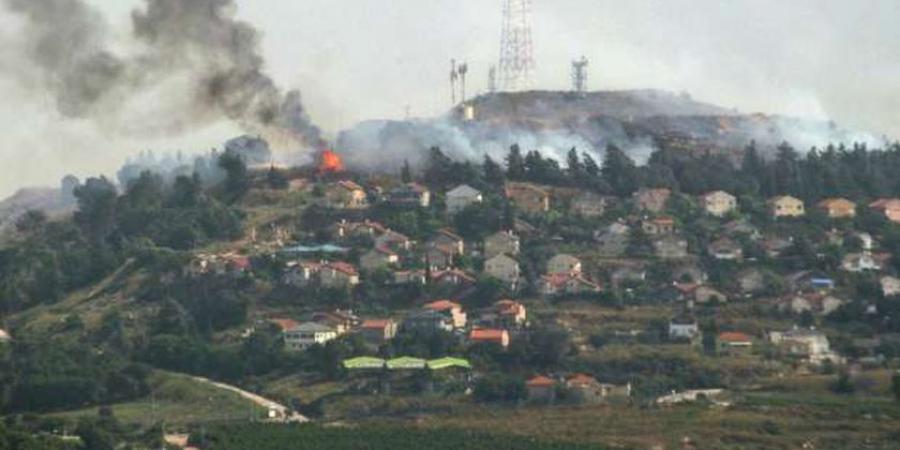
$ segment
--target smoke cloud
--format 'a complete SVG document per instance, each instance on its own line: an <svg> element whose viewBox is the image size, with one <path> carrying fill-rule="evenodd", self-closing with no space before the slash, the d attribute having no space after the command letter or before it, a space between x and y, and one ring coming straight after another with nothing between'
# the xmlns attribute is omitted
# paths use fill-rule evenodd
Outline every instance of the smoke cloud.
<svg viewBox="0 0 900 450"><path fill-rule="evenodd" d="M2 0L6 7L23 17L27 61L39 70L37 87L53 94L57 111L66 118L91 120L111 132L129 135L145 135L183 133L228 117L248 132L260 134L283 146L319 149L325 146L320 129L310 120L298 91L283 92L265 71L265 62L259 50L259 33L249 24L235 19L235 0L145 0L143 7L132 12L132 47L114 50L103 15L81 0Z"/></svg>

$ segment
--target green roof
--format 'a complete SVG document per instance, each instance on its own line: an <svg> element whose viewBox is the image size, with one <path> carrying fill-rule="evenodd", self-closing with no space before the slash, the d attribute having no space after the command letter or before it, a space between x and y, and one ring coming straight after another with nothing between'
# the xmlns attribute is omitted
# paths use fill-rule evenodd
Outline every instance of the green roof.
<svg viewBox="0 0 900 450"><path fill-rule="evenodd" d="M343 361L343 365L346 369L353 370L380 369L383 369L385 364L385 360L379 358L369 357L359 357L355 358L349 359Z"/></svg>
<svg viewBox="0 0 900 450"><path fill-rule="evenodd" d="M436 370L440 370L450 368L455 368L472 369L471 364L467 360L459 358L447 357L437 359L428 361L427 365L429 369Z"/></svg>
<svg viewBox="0 0 900 450"><path fill-rule="evenodd" d="M426 368L426 361L422 359L410 357L400 357L394 359L388 360L386 364L388 369L393 370L399 370L422 369Z"/></svg>

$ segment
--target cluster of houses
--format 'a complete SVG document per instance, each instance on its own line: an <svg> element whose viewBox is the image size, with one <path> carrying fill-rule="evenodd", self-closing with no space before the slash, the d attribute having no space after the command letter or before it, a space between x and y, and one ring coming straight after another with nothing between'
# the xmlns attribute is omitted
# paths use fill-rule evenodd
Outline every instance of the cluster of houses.
<svg viewBox="0 0 900 450"><path fill-rule="evenodd" d="M639 214L621 218L595 231L590 252L603 260L603 267L586 270L580 254L558 253L549 258L532 286L544 297L595 294L605 290L597 274L607 275L611 288L645 284L650 259L667 262L674 269L670 286L653 286L660 298L684 305L683 312L669 322L669 338L696 342L702 333L691 313L695 306L727 303L737 296L754 297L767 290L772 274L746 255L748 239L771 258L779 258L794 245L794 239L774 231L763 232L740 215L738 198L721 189L698 196L695 203L705 214L722 220L711 240L702 248L691 248L677 219L667 214L674 193L668 189L641 189L630 197ZM353 181L341 181L322 186L316 196L326 207L348 211L347 218L331 225L330 234L340 244L360 250L357 264L338 260L292 260L285 265L281 282L297 287L351 288L373 273L386 273L393 284L445 285L463 288L473 287L481 278L493 278L515 293L526 282L522 268L523 241L520 235L528 236L530 225L518 218L513 228L494 232L479 242L468 242L451 228L440 229L420 243L369 218L363 210L378 202L405 209L430 208L436 199L426 186L408 182L386 190L363 187ZM524 305L507 299L480 311L473 320L457 301L438 300L414 309L401 318L359 318L347 311L314 314L304 321L278 320L287 349L297 352L353 332L375 347L391 341L398 334L440 330L453 333L473 344L486 343L506 348L528 321ZM511 204L529 217L565 207L571 214L586 218L600 218L618 199L587 192L509 182L502 191ZM797 329L756 336L737 330L724 331L715 336L720 353L747 351L761 340L775 346L785 354L816 364L839 361L821 330ZM765 302L785 313L826 316L849 302L838 294L833 279L806 270L783 276L790 293ZM622 393L622 388L600 383L585 374L564 378L534 377L527 385L531 400L552 398L560 388L577 391L582 398L604 398ZM877 252L877 244L872 236L859 232L833 233L828 238L835 244L851 237L862 242L859 250L844 256L839 268L850 273L882 271L889 255ZM225 274L246 272L251 266L249 258L235 254L200 255L190 268L193 274ZM484 194L471 186L461 185L442 193L447 214L453 215L485 202ZM807 205L800 199L786 195L769 199L765 206L772 220L782 221L807 215ZM712 286L697 264L699 254L723 263L746 263L733 279ZM858 205L845 198L826 198L811 206L832 221L856 217ZM900 223L900 199L880 199L866 206L894 223ZM884 296L900 295L900 278L884 275L880 280ZM645 236L650 254L634 253L636 236Z"/></svg>
<svg viewBox="0 0 900 450"><path fill-rule="evenodd" d="M323 345L344 335L357 334L368 344L377 347L391 341L399 333L430 333L441 331L457 334L472 344L492 344L504 349L508 347L513 336L527 325L527 309L520 303L506 299L481 310L473 320L459 303L448 300L439 300L428 303L411 312L401 320L386 318L361 318L349 311L318 312L310 315L306 321L300 322L290 319L270 319L272 323L280 328L287 349L291 351L303 351L315 345Z"/></svg>
<svg viewBox="0 0 900 450"><path fill-rule="evenodd" d="M592 404L626 400L631 397L631 384L619 385L600 382L592 376L580 372L563 377L553 378L542 375L536 375L526 381L526 391L528 401L534 403L553 403L559 400L560 395L565 396L565 401L581 404Z"/></svg>

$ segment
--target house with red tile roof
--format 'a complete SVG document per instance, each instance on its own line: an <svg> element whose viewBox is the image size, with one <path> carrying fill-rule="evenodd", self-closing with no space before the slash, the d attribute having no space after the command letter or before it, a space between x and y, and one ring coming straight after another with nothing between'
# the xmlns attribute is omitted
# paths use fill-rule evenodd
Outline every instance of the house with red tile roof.
<svg viewBox="0 0 900 450"><path fill-rule="evenodd" d="M659 236L673 234L675 231L675 221L672 217L666 216L659 217L643 220L641 224L642 229L648 236Z"/></svg>
<svg viewBox="0 0 900 450"><path fill-rule="evenodd" d="M500 318L501 322L510 324L514 326L520 326L525 324L527 320L527 312L526 307L522 304L513 300L505 299L497 302L493 305L493 309Z"/></svg>
<svg viewBox="0 0 900 450"><path fill-rule="evenodd" d="M602 289L600 285L585 278L581 275L576 273L555 273L542 276L540 282L540 291L544 296L567 295L573 295L591 293L599 293Z"/></svg>
<svg viewBox="0 0 900 450"><path fill-rule="evenodd" d="M501 329L485 329L477 328L470 331L469 340L472 344L481 343L495 344L505 349L509 346L510 338L508 331Z"/></svg>
<svg viewBox="0 0 900 450"><path fill-rule="evenodd" d="M877 200L869 205L870 208L884 215L889 220L895 223L900 223L900 199L894 198L886 198Z"/></svg>
<svg viewBox="0 0 900 450"><path fill-rule="evenodd" d="M439 300L423 305L423 309L432 311L446 315L451 319L454 328L464 328L467 321L467 315L460 304L449 300Z"/></svg>
<svg viewBox="0 0 900 450"><path fill-rule="evenodd" d="M557 384L554 380L542 375L538 375L526 381L527 400L531 402L553 402L556 397L556 388Z"/></svg>
<svg viewBox="0 0 900 450"><path fill-rule="evenodd" d="M273 318L268 320L268 322L273 324L279 328L283 332L287 330L292 329L298 326L301 323L293 319L279 318Z"/></svg>
<svg viewBox="0 0 900 450"><path fill-rule="evenodd" d="M856 204L848 199L842 198L830 198L820 201L816 206L825 213L828 217L833 219L846 218L851 218L856 216Z"/></svg>
<svg viewBox="0 0 900 450"><path fill-rule="evenodd" d="M391 340L396 336L398 325L396 321L389 319L371 319L363 321L359 328L359 333L369 344L379 345Z"/></svg>
<svg viewBox="0 0 900 450"><path fill-rule="evenodd" d="M459 269L447 269L449 270L435 271L431 273L431 281L436 284L439 284L455 286L472 286L477 282L476 278L469 274Z"/></svg>
<svg viewBox="0 0 900 450"><path fill-rule="evenodd" d="M727 348L742 348L751 347L753 344L753 338L745 333L739 332L723 332L718 335L718 341L721 346Z"/></svg>
<svg viewBox="0 0 900 450"><path fill-rule="evenodd" d="M360 280L358 270L351 264L344 262L330 262L323 265L319 272L319 280L322 286L336 288L351 287L359 284Z"/></svg>

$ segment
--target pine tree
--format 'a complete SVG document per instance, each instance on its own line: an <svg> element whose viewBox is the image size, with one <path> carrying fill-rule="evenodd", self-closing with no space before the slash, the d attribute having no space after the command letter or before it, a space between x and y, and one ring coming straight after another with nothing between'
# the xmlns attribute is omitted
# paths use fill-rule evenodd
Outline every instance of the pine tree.
<svg viewBox="0 0 900 450"><path fill-rule="evenodd" d="M507 177L512 180L520 181L525 179L526 170L525 169L525 162L518 144L515 144L511 146L506 159L507 167Z"/></svg>
<svg viewBox="0 0 900 450"><path fill-rule="evenodd" d="M638 179L637 169L634 162L620 149L611 144L607 147L601 171L603 178L610 186L615 194L622 197L630 195L638 188Z"/></svg>
<svg viewBox="0 0 900 450"><path fill-rule="evenodd" d="M404 160L404 163L401 170L401 179L404 183L408 183L412 182L412 174L410 166L408 160Z"/></svg>
<svg viewBox="0 0 900 450"><path fill-rule="evenodd" d="M485 154L484 157L484 161L482 167L484 179L487 184L496 187L502 187L505 182L505 175L502 169L489 155Z"/></svg>
<svg viewBox="0 0 900 450"><path fill-rule="evenodd" d="M572 180L579 184L583 184L585 180L585 167L579 158L578 152L575 147L574 147L569 150L567 157L567 174L570 178Z"/></svg>

